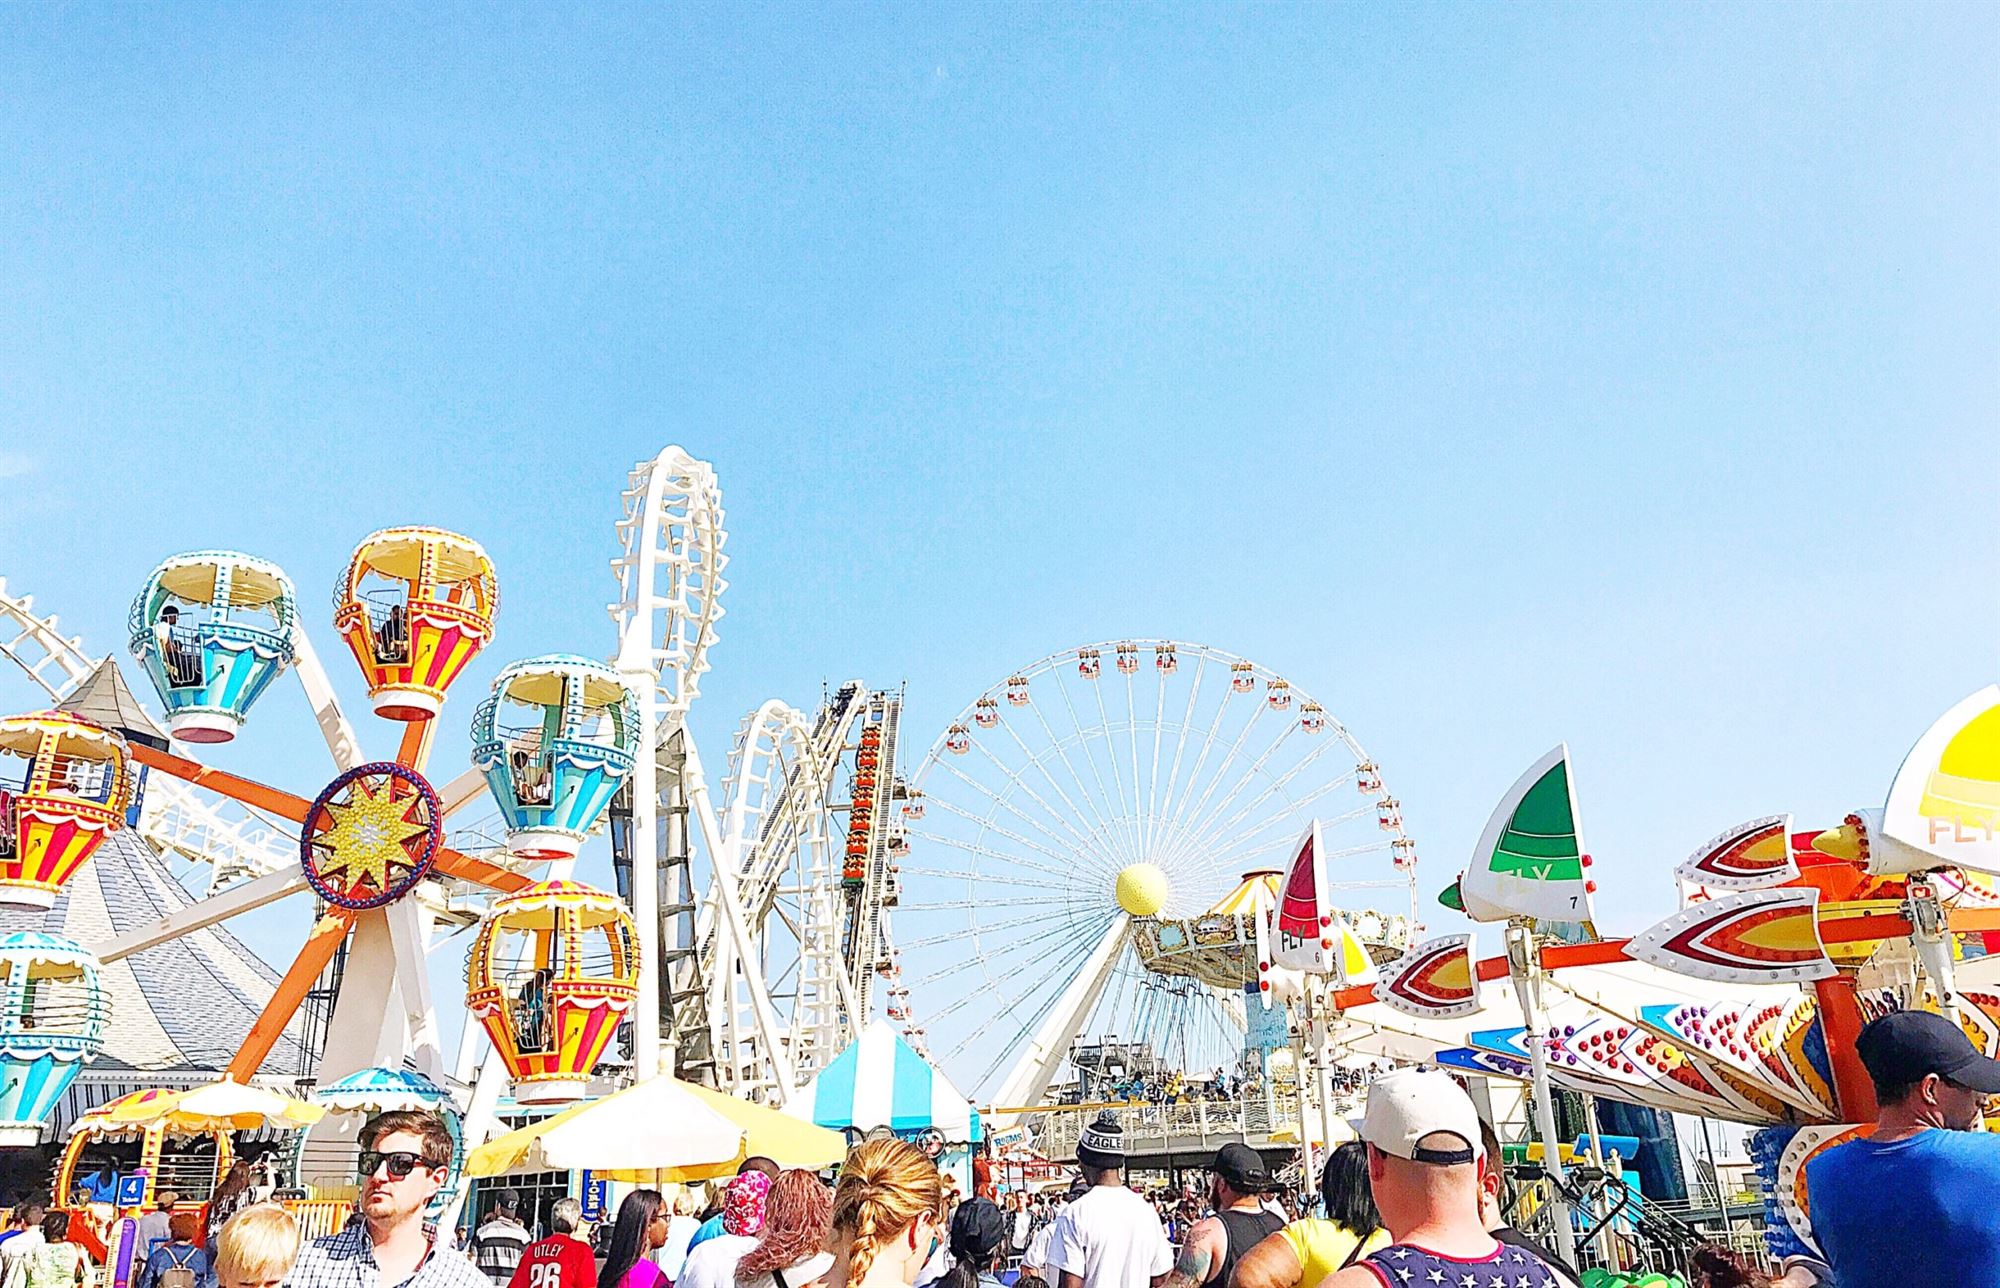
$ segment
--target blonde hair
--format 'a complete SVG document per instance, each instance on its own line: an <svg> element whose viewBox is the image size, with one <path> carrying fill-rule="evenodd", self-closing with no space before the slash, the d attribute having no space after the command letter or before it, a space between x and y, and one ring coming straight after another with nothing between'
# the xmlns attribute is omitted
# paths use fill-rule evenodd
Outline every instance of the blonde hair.
<svg viewBox="0 0 2000 1288"><path fill-rule="evenodd" d="M301 1245L301 1230L295 1219L276 1203L261 1203L239 1209L225 1223L218 1235L214 1269L220 1284L263 1282L282 1278L290 1271Z"/></svg>
<svg viewBox="0 0 2000 1288"><path fill-rule="evenodd" d="M834 1193L830 1230L835 1239L845 1234L849 1241L847 1283L856 1285L864 1278L881 1247L926 1211L941 1221L943 1208L943 1184L936 1165L917 1147L905 1141L891 1138L864 1142L849 1153Z"/></svg>

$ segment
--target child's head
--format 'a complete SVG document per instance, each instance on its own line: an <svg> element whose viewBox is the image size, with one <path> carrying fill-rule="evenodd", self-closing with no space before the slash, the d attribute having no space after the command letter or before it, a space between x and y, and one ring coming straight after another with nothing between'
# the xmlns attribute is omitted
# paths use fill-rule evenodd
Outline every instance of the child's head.
<svg viewBox="0 0 2000 1288"><path fill-rule="evenodd" d="M302 1241L298 1223L278 1205L266 1203L241 1208L226 1222L218 1236L214 1270L221 1288L276 1288L290 1271Z"/></svg>

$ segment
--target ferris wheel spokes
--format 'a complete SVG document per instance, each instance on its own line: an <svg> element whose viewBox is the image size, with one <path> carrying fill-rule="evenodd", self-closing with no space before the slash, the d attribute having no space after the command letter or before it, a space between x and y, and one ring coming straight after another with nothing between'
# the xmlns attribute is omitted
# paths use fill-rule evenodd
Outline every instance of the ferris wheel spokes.
<svg viewBox="0 0 2000 1288"><path fill-rule="evenodd" d="M1015 844L1043 855L1054 861L1057 866L1052 867L1019 857L1018 853L1009 856L1009 863L1058 876L1070 871L1077 856L1092 852L1087 848L1073 849L1070 854L1061 854L1017 833L970 812L952 802L940 800L940 805L945 811Z"/></svg>
<svg viewBox="0 0 2000 1288"><path fill-rule="evenodd" d="M1281 795L1284 784L1305 768L1309 761L1304 762L1285 778L1272 782L1260 796L1228 819L1194 824L1195 830L1185 837L1184 844L1196 853L1225 839L1239 845L1261 835L1273 825L1294 822L1301 814L1335 791L1350 784L1355 777L1351 770L1337 778L1328 779L1297 798L1285 798L1279 807L1252 826L1239 826L1250 812L1275 795ZM1374 812L1371 806L1363 806L1322 821L1332 826L1355 821ZM1323 744L1312 753L1315 757L1328 744ZM1388 845L1386 839L1381 842L1382 849Z"/></svg>
<svg viewBox="0 0 2000 1288"><path fill-rule="evenodd" d="M1000 713L997 725L1007 733L1027 763L1033 765L1043 778L1072 814L1081 813L1069 794L1050 772L1043 758L1035 756L1005 713ZM1020 775L1015 774L982 742L977 744L983 754L1005 773L1015 778L1043 808L1067 828L1080 844L1089 845L1087 839L1060 813L1056 811L1044 800L1032 792ZM1101 831L1108 828L1108 823L1091 802L1091 813L1095 829ZM1080 778L1077 782L1080 794L1088 801L1088 793L1082 790ZM1028 695L1028 704L1032 709L1032 695ZM1072 767L1070 771L1073 779L1077 777Z"/></svg>
<svg viewBox="0 0 2000 1288"><path fill-rule="evenodd" d="M1093 829L1107 836L1111 834L1110 816L1103 812L1069 757L1067 752L1068 740L1058 737L1036 700L1032 688L1023 688L1021 704L1034 714L1051 747L1055 749L1078 790L1077 795L1084 800L1093 820ZM1008 723L1009 732L1028 759L1035 762L1045 776L1053 783L1053 778L1043 760L1031 754L1015 729ZM1074 812L1076 807L1058 787L1058 792ZM1093 763L1093 776L1098 777L1101 788L1101 776L1096 775Z"/></svg>
<svg viewBox="0 0 2000 1288"><path fill-rule="evenodd" d="M1129 916L1121 912L1111 919L1081 968L1076 971L1058 999L1046 1012L996 1093L996 1104L1003 1109L1039 1103L1101 996L1121 953L1125 951ZM982 1083L991 1075L990 1068L979 1078Z"/></svg>
<svg viewBox="0 0 2000 1288"><path fill-rule="evenodd" d="M1244 1003L1204 975L1153 974L1163 942L1139 953L1137 925L1202 917L1256 868L1272 867L1316 811L1377 772L1346 729L1283 678L1229 653L1170 641L1124 641L1055 653L1017 671L967 706L934 745L910 787L918 808L904 812L910 841L934 847L903 866L908 902L894 909L898 943L911 954L908 990L945 1059L982 1051L1016 1025L1027 1047L1046 1055L1059 1037L1065 1046L1048 1067L960 1068L961 1085L992 1097L995 1073L1013 1090L1045 1088L1068 1051L1064 1030L1140 1037L1155 1056L1233 1066L1243 1055ZM1344 801L1323 820L1326 856L1341 862L1339 889L1407 887L1409 844L1393 810L1375 819ZM1186 961L1198 971L1229 970L1233 956L1205 951ZM1098 953L1109 927L1124 924L1125 944ZM1371 859L1395 854L1397 877ZM907 1003L897 1015L917 1038Z"/></svg>
<svg viewBox="0 0 2000 1288"><path fill-rule="evenodd" d="M1055 844L1074 850L1078 847L1088 848L1090 841L1070 827L1071 838L1065 839L1016 805L1006 796L997 793L953 766L946 768L968 786L983 794L998 806L1006 808L1017 817L1034 827ZM1019 774L987 752L986 756L1004 776L1009 785L1022 787L1025 793L1046 809L1047 805L1023 783ZM1063 856L1038 844L1038 849L1061 862ZM954 806L947 806L964 816L965 812Z"/></svg>

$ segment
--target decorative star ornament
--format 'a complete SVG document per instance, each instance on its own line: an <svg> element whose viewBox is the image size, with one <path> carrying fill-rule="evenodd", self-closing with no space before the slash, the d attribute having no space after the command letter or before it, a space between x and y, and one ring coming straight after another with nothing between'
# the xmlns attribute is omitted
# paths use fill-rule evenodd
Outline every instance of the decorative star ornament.
<svg viewBox="0 0 2000 1288"><path fill-rule="evenodd" d="M418 772L393 762L376 762L343 773L314 801L300 847L308 881L323 898L343 908L358 909L382 906L408 893L428 870L441 840L439 798Z"/></svg>
<svg viewBox="0 0 2000 1288"><path fill-rule="evenodd" d="M366 882L378 890L388 889L392 870L406 869L414 863L404 844L428 834L428 821L409 817L423 805L422 798L414 795L398 800L387 795L371 796L359 789L348 802L329 802L325 809L334 825L315 839L324 856L318 868L326 876L342 875L354 887Z"/></svg>

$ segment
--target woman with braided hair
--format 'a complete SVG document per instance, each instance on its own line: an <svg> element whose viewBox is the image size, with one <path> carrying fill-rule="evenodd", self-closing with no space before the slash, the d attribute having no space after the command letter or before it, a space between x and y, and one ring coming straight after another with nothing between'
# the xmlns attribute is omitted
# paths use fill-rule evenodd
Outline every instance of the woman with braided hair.
<svg viewBox="0 0 2000 1288"><path fill-rule="evenodd" d="M894 1138L866 1141L849 1153L835 1191L831 1219L831 1246L834 1262L826 1288L906 1288L913 1285L942 1242L944 1187L936 1166L918 1147Z"/></svg>

